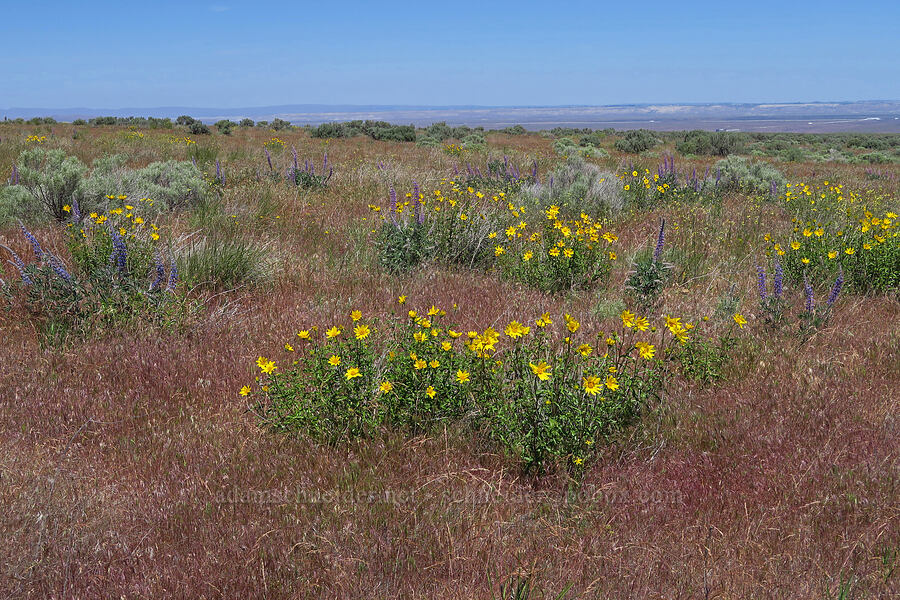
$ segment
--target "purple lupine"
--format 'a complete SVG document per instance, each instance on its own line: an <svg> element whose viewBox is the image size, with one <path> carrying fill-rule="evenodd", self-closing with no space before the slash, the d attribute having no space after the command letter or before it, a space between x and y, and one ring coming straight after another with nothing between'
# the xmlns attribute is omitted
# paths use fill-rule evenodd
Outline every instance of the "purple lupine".
<svg viewBox="0 0 900 600"><path fill-rule="evenodd" d="M533 160L533 162L531 176L534 181L538 181L538 168L536 160Z"/></svg>
<svg viewBox="0 0 900 600"><path fill-rule="evenodd" d="M666 219L662 218L656 245L653 255L653 262L659 261L664 246L665 236L664 230L665 224L665 220Z"/></svg>
<svg viewBox="0 0 900 600"><path fill-rule="evenodd" d="M167 286L165 291L174 293L177 285L178 279L178 274L176 262L172 261L171 264Z"/></svg>
<svg viewBox="0 0 900 600"><path fill-rule="evenodd" d="M12 166L12 170L10 180L11 185L19 185L19 174L15 162Z"/></svg>
<svg viewBox="0 0 900 600"><path fill-rule="evenodd" d="M323 165L323 171L322 169L323 174L328 168L328 159L327 150L324 154Z"/></svg>
<svg viewBox="0 0 900 600"><path fill-rule="evenodd" d="M10 253L12 257L10 263L14 265L19 272L22 280L26 285L30 285L34 283L26 271L26 266L22 260L15 252L8 248L7 249Z"/></svg>
<svg viewBox="0 0 900 600"><path fill-rule="evenodd" d="M761 266L757 266L758 284L758 290L761 301L765 301L767 297L766 277L765 271Z"/></svg>
<svg viewBox="0 0 900 600"><path fill-rule="evenodd" d="M192 157L192 163L194 168L197 168L196 160L195 157Z"/></svg>
<svg viewBox="0 0 900 600"><path fill-rule="evenodd" d="M268 164L270 171L274 170L272 163L271 156L269 151L268 148L264 148L264 150Z"/></svg>
<svg viewBox="0 0 900 600"><path fill-rule="evenodd" d="M715 184L717 187L719 183L721 178L721 172L719 167L717 167Z"/></svg>
<svg viewBox="0 0 900 600"><path fill-rule="evenodd" d="M772 179L770 189L770 193L773 197L777 195L777 186L776 182Z"/></svg>
<svg viewBox="0 0 900 600"><path fill-rule="evenodd" d="M220 163L219 159L216 159L216 164L215 162L216 168L216 179L220 179L221 177L221 170Z"/></svg>
<svg viewBox="0 0 900 600"><path fill-rule="evenodd" d="M73 200L72 207L72 211L71 213L73 222L78 223L82 220L82 214L77 200Z"/></svg>
<svg viewBox="0 0 900 600"><path fill-rule="evenodd" d="M54 272L62 279L70 283L72 279L71 275L67 271L64 266L56 257L50 256L48 260L49 263Z"/></svg>
<svg viewBox="0 0 900 600"><path fill-rule="evenodd" d="M122 237L115 229L110 229L113 242L113 259L119 272L125 274L127 270L127 250L124 239Z"/></svg>
<svg viewBox="0 0 900 600"><path fill-rule="evenodd" d="M844 278L843 273L841 269L834 283L831 291L827 299L826 303L829 307L833 305L837 298L842 288L844 282Z"/></svg>
<svg viewBox="0 0 900 600"><path fill-rule="evenodd" d="M43 258L43 252L39 243L35 236L28 231L25 226L20 224L20 226L24 236L28 241L32 247L36 260L41 261Z"/></svg>
<svg viewBox="0 0 900 600"><path fill-rule="evenodd" d="M161 259L161 258L158 254L155 258L155 271L156 275L154 280L151 284L150 289L152 291L158 289L162 282L165 276L165 266Z"/></svg>
<svg viewBox="0 0 900 600"><path fill-rule="evenodd" d="M298 155L295 146L292 145L293 170L296 172L298 169Z"/></svg>
<svg viewBox="0 0 900 600"><path fill-rule="evenodd" d="M806 312L811 314L814 310L814 306L813 289L809 283L808 278L805 274L804 276L805 305Z"/></svg>
<svg viewBox="0 0 900 600"><path fill-rule="evenodd" d="M776 299L780 299L782 295L783 289L783 269L781 264L776 259L775 265L775 269L773 287L773 292Z"/></svg>

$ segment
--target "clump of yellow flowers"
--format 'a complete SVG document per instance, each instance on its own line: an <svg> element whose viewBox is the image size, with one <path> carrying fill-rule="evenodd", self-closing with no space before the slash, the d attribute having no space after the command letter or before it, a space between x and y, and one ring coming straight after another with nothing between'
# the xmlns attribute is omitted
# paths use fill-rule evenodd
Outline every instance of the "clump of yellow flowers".
<svg viewBox="0 0 900 600"><path fill-rule="evenodd" d="M540 471L560 459L574 470L583 469L596 449L595 443L629 424L660 390L667 372L668 348L688 343L694 325L678 317L666 316L655 327L647 317L624 310L612 331L589 330L576 316L544 313L529 321L512 320L501 326L465 331L448 321L446 311L438 306L410 309L405 295L398 297L398 311L382 318L369 318L356 309L339 322L301 329L286 344L283 359L258 357L256 389L244 385L239 393L251 397L262 419L276 429L300 431L329 444L377 434L387 428L419 434L450 423L471 428L487 436L520 461L523 469Z"/></svg>

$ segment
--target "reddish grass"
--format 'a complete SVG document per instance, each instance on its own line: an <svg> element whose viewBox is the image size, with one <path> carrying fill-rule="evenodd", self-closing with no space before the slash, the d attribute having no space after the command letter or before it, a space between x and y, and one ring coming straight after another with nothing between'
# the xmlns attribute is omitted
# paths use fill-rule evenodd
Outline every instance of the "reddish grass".
<svg viewBox="0 0 900 600"><path fill-rule="evenodd" d="M742 338L729 380L708 388L676 378L662 401L645 415L641 424L608 447L576 491L561 473L523 480L512 463L467 434L451 431L409 440L396 435L331 448L261 429L236 391L253 377L252 362L258 354L273 356L300 327L344 319L352 307L377 315L393 311L402 292L415 307L460 305L459 325L474 328L561 309L586 315L597 301L597 292L556 299L485 274L430 269L400 280L338 258L343 251L359 252L343 233L374 199L357 188L352 170L339 171L333 191L307 200L280 191L276 199L283 218L252 235L268 236L291 261L273 288L238 292L211 302L210 317L184 335L135 330L53 351L41 350L29 324L4 316L0 355L0 597L320 597L489 598L509 576L526 576L550 595L571 584L574 597L658 598L827 598L849 579L856 597L893 597L900 593L900 575L887 576L881 558L900 549L898 482L900 351L896 298L843 298L831 326L800 347L792 335L771 335L752 319ZM369 165L386 156L410 177L434 168L449 172L449 158L405 145L356 140L328 144L335 165ZM709 315L721 291L734 280L747 298L753 295L752 268L717 274L666 292L664 309L675 314ZM619 229L622 247L632 250L652 237L659 211L624 222ZM549 143L536 137L490 137L520 153L547 155ZM255 130L217 141L228 148L259 147L269 135ZM99 130L89 130L72 148L86 159L97 153ZM309 156L321 143L294 133L279 136ZM620 298L624 265L600 298ZM739 222L747 208L737 199L726 204L726 217ZM10 229L0 236L25 255L26 248ZM848 186L862 174L853 167L841 167ZM609 326L602 318L586 317L585 327Z"/></svg>

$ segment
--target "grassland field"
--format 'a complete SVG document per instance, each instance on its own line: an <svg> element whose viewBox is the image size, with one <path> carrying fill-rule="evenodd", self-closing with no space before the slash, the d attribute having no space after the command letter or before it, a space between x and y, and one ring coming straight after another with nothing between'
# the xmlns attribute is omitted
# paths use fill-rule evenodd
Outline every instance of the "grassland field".
<svg viewBox="0 0 900 600"><path fill-rule="evenodd" d="M900 239L897 226L900 135L690 137L687 133L418 129L409 141L391 141L391 132L329 138L320 129L227 126L207 133L123 125L0 123L0 598L895 598L900 596Z"/></svg>

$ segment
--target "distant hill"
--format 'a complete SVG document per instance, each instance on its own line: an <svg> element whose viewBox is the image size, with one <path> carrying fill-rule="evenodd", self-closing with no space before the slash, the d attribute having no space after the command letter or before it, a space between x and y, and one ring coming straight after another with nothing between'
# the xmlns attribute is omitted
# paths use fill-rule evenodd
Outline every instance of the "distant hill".
<svg viewBox="0 0 900 600"><path fill-rule="evenodd" d="M444 120L449 124L500 128L516 124L535 130L556 127L677 130L684 129L729 129L747 131L783 131L822 132L835 131L900 132L900 101L875 100L852 102L647 104L589 106L477 106L351 105L295 104L258 107L220 108L174 106L145 108L136 107L114 108L0 108L0 117L25 118L49 116L61 121L102 116L149 116L174 118L184 113L209 123L224 119L249 118L259 120L285 119L297 125L315 125L326 122L368 119L425 125Z"/></svg>

